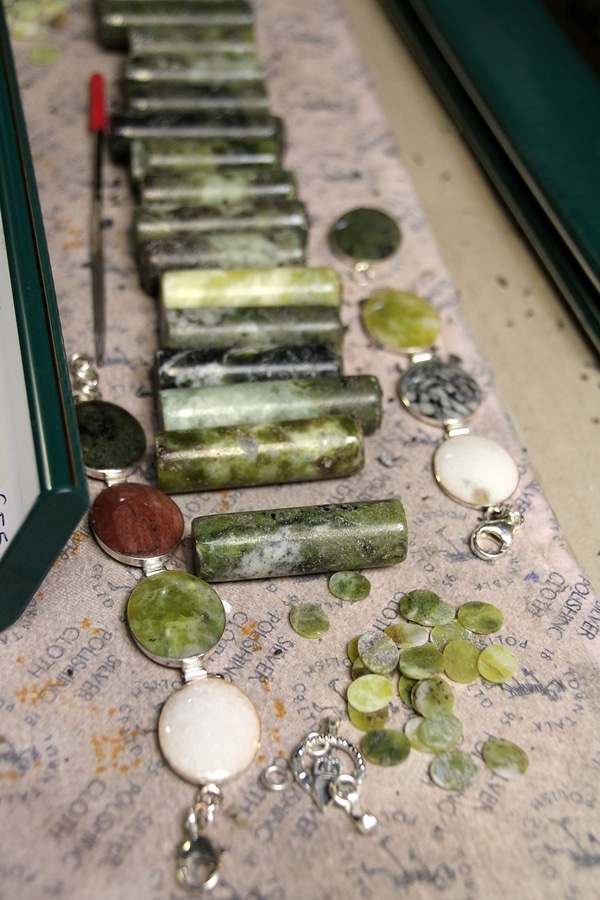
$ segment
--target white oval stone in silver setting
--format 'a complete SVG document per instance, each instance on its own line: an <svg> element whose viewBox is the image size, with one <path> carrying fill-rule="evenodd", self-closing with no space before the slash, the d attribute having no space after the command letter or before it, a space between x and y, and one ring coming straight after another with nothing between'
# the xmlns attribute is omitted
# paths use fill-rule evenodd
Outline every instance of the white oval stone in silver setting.
<svg viewBox="0 0 600 900"><path fill-rule="evenodd" d="M234 685L219 678L207 677L193 680L169 697L163 708L158 725L158 734L161 750L169 766L181 777L196 784L219 784L239 775L253 762L260 743L260 720L255 706L245 693Z"/></svg>
<svg viewBox="0 0 600 900"><path fill-rule="evenodd" d="M459 502L471 507L480 508L497 506L505 502L514 492L518 486L519 476L517 465L508 452L499 444L486 438L469 434L449 438L440 445L434 454L433 463L434 475L441 488L450 496Z"/></svg>

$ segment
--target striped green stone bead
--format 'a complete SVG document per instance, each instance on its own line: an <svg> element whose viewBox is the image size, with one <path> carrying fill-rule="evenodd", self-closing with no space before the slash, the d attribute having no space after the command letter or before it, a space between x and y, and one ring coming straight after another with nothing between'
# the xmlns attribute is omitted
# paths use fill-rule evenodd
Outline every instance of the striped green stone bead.
<svg viewBox="0 0 600 900"><path fill-rule="evenodd" d="M317 344L329 346L340 360L342 355L344 331L337 308L325 306L268 306L264 307L213 307L178 309L163 308L161 316L161 343L164 348L215 349L245 349L264 350L280 346L302 346Z"/></svg>
<svg viewBox="0 0 600 900"><path fill-rule="evenodd" d="M167 493L177 493L262 485L301 482L349 476L361 470L364 464L364 447L361 427L355 418L348 417L323 417L306 420L245 426L234 426L158 433L155 438L158 488Z"/></svg>
<svg viewBox="0 0 600 900"><path fill-rule="evenodd" d="M192 524L196 571L203 579L212 582L233 581L361 569L393 565L405 560L407 553L407 526L403 505L399 499L381 500L211 515L194 519Z"/></svg>
<svg viewBox="0 0 600 900"><path fill-rule="evenodd" d="M148 209L155 204L174 203L179 206L211 206L269 199L293 200L297 190L294 175L277 167L263 167L242 166L232 167L225 171L215 172L198 169L177 173L166 171L152 172L142 179L138 186L139 203Z"/></svg>
<svg viewBox="0 0 600 900"><path fill-rule="evenodd" d="M280 139L276 137L257 138L231 138L217 137L201 139L195 138L172 138L163 136L154 138L135 138L130 141L130 172L134 186L149 174L158 172L169 173L174 176L199 170L217 173L244 166L267 168L281 166L282 146Z"/></svg>
<svg viewBox="0 0 600 900"><path fill-rule="evenodd" d="M196 52L204 52L211 54L222 52L244 54L255 49L256 45L255 36L253 27L248 25L234 26L222 26L214 25L196 27L184 26L160 25L162 26L142 26L130 30L128 37L129 49L131 53L166 53L170 54Z"/></svg>
<svg viewBox="0 0 600 900"><path fill-rule="evenodd" d="M303 306L340 306L342 293L341 281L337 273L329 267L289 267L282 266L257 269L237 268L228 271L210 270L166 271L160 279L160 300L162 308L222 307Z"/></svg>
<svg viewBox="0 0 600 900"><path fill-rule="evenodd" d="M174 85L183 83L198 85L216 85L229 82L235 83L264 80L264 73L261 62L253 50L244 54L223 52L211 53L199 49L190 52L166 53L137 53L130 51L125 62L125 82L159 83Z"/></svg>
<svg viewBox="0 0 600 900"><path fill-rule="evenodd" d="M216 387L163 390L159 392L159 414L165 431L298 420L320 416L349 415L358 419L366 435L379 428L382 414L381 389L377 378L369 375L282 380L270 382L250 382Z"/></svg>
<svg viewBox="0 0 600 900"><path fill-rule="evenodd" d="M217 112L228 113L268 114L270 102L265 84L261 81L227 81L217 85L199 85L184 82L174 85L168 82L148 81L129 81L123 87L124 100L126 109L134 113L176 113L183 114L197 112L208 114Z"/></svg>

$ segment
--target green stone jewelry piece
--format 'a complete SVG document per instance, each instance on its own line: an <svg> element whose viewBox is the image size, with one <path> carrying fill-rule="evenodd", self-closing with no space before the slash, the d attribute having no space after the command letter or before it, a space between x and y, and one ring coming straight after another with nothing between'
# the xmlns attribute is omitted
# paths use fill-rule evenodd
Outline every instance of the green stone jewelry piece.
<svg viewBox="0 0 600 900"><path fill-rule="evenodd" d="M294 606L290 612L289 619L292 627L296 633L305 638L314 640L320 638L329 631L330 625L330 621L327 615L317 604L302 603Z"/></svg>
<svg viewBox="0 0 600 900"><path fill-rule="evenodd" d="M367 761L383 766L392 766L399 765L409 757L411 747L409 739L403 732L391 729L377 729L368 732L361 740L360 748Z"/></svg>
<svg viewBox="0 0 600 900"><path fill-rule="evenodd" d="M470 754L459 750L451 750L435 756L430 765L429 773L435 784L447 790L458 791L466 789L474 780L478 772L478 767Z"/></svg>
<svg viewBox="0 0 600 900"><path fill-rule="evenodd" d="M364 329L369 337L378 345L387 351L415 354L423 351L431 346L439 336L440 328L440 321L438 313L428 301L412 293L391 289L383 289L374 293L361 304L361 318Z"/></svg>
<svg viewBox="0 0 600 900"><path fill-rule="evenodd" d="M427 718L442 713L451 713L454 707L455 699L454 691L445 679L435 676L415 682L410 696L411 704L416 712Z"/></svg>
<svg viewBox="0 0 600 900"><path fill-rule="evenodd" d="M382 210L366 207L361 207L348 211L336 220L329 231L328 238L330 248L336 257L353 266L355 274L360 284L367 284L372 277L371 264L383 261L398 252L401 242L400 228L392 217Z"/></svg>
<svg viewBox="0 0 600 900"><path fill-rule="evenodd" d="M352 571L344 571L333 573L328 580L328 587L331 593L339 599L354 603L364 600L369 596L371 589L371 585L369 581L365 576L358 572Z"/></svg>
<svg viewBox="0 0 600 900"><path fill-rule="evenodd" d="M509 740L498 738L491 738L484 745L482 749L482 757L489 769L506 780L512 780L520 777L526 773L529 766L529 759L527 753L517 745Z"/></svg>

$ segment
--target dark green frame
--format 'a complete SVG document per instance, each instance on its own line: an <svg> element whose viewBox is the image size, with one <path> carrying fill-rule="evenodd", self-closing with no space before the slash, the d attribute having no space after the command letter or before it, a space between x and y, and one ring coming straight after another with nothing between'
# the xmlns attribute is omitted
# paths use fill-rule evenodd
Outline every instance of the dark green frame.
<svg viewBox="0 0 600 900"><path fill-rule="evenodd" d="M0 629L4 629L18 619L40 585L47 572L62 550L88 506L88 493L50 264L7 26L0 7L0 202L31 424L41 492L0 558Z"/></svg>

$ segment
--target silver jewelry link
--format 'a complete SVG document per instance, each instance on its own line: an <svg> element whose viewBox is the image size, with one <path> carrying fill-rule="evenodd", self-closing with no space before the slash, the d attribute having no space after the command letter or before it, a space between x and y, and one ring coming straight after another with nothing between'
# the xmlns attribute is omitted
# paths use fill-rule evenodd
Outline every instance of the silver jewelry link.
<svg viewBox="0 0 600 900"><path fill-rule="evenodd" d="M524 518L520 512L506 505L501 507L491 507L486 509L482 520L472 533L470 539L470 546L473 553L481 559L489 561L493 561L507 551L512 544L515 531L523 524Z"/></svg>
<svg viewBox="0 0 600 900"><path fill-rule="evenodd" d="M73 394L75 401L82 401L97 400L101 399L98 375L89 357L84 354L75 353L69 359L69 369L71 374L73 385Z"/></svg>
<svg viewBox="0 0 600 900"><path fill-rule="evenodd" d="M223 798L220 789L214 784L201 786L194 805L187 810L184 825L187 835L178 850L176 875L178 883L190 892L208 892L216 886L220 877L220 862L222 853L204 833L213 823L215 814L222 804Z"/></svg>

